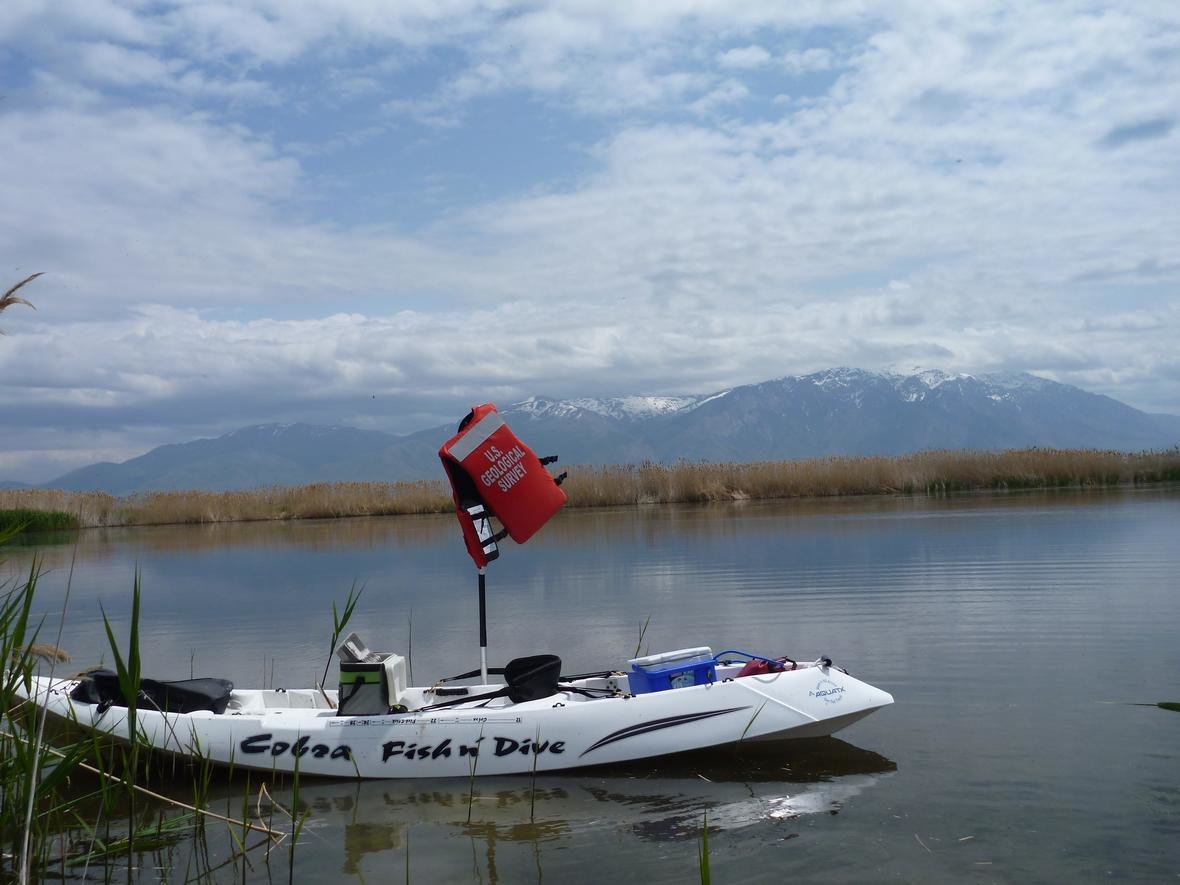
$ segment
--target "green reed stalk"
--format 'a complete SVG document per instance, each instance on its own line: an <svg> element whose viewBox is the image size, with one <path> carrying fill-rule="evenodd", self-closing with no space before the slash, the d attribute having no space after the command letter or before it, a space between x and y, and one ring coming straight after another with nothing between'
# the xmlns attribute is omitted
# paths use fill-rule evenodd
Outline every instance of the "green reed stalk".
<svg viewBox="0 0 1180 885"><path fill-rule="evenodd" d="M28 647L35 639L39 627L30 629L29 623L39 564L34 560L25 583L6 594L0 610L0 626L4 629L0 641L0 663L2 676L0 718L20 704L17 688L23 684L26 690L31 686L33 659ZM5 736L0 766L3 780L0 784L0 807L4 821L25 821L23 829L12 833L14 839L11 856L18 859L16 865L20 881L25 882L29 879L31 810L35 800L39 759L34 748L19 740L20 736L14 733L11 738Z"/></svg>
<svg viewBox="0 0 1180 885"><path fill-rule="evenodd" d="M633 659L639 657L641 647L652 617L650 613L649 613L641 629Z"/></svg>
<svg viewBox="0 0 1180 885"><path fill-rule="evenodd" d="M711 881L710 862L708 835L707 809L703 814L702 834L700 842L698 845L698 866L700 881L703 885L710 885Z"/></svg>
<svg viewBox="0 0 1180 885"><path fill-rule="evenodd" d="M17 881L27 882L48 864L51 822L61 817L67 807L56 797L82 755L76 747L59 763L52 763L43 743L45 718L33 704L23 701L22 694L30 692L39 647L37 640L44 620L32 623L32 607L40 572L40 562L36 560L31 564L27 579L4 592L0 600L0 725L0 831L0 837L11 849L0 854L0 878L14 874ZM12 536L10 531L0 533L0 544ZM42 813L34 816L34 808L42 808Z"/></svg>
<svg viewBox="0 0 1180 885"><path fill-rule="evenodd" d="M409 685L414 685L412 671L412 607L409 611L407 619L407 652L406 656L407 670L407 676Z"/></svg>
<svg viewBox="0 0 1180 885"><path fill-rule="evenodd" d="M474 799L474 787L476 771L483 737L484 725L481 724L479 736L475 744L475 751L470 758L469 791L467 821L468 826L471 822Z"/></svg>
<svg viewBox="0 0 1180 885"><path fill-rule="evenodd" d="M291 814L292 820L291 839L288 851L288 885L294 885L295 857L296 844L309 814L308 810L300 814L299 809L300 769L300 756L295 754L292 787L292 803ZM298 741L299 735L295 736Z"/></svg>
<svg viewBox="0 0 1180 885"><path fill-rule="evenodd" d="M198 809L204 809L208 807L210 790L214 773L214 765L212 759L212 752L203 752L201 747L194 737L193 750L193 764L189 770L192 776L193 798L193 806Z"/></svg>
<svg viewBox="0 0 1180 885"><path fill-rule="evenodd" d="M342 614L338 612L337 605L334 599L332 604L333 628L326 663L320 685L322 690L326 683L333 656L342 633L350 620L362 593L364 588L358 587L354 581L344 605Z"/></svg>
<svg viewBox="0 0 1180 885"><path fill-rule="evenodd" d="M126 848L128 863L127 878L130 883L132 876L132 859L136 851L135 840L136 797L134 780L138 772L140 737L137 726L138 695L141 678L141 662L139 642L139 622L141 595L141 576L137 566L133 582L131 619L126 657L122 654L107 615L100 603L100 609L111 652L120 690L126 702L126 717L129 747L123 754L124 769L123 780L127 796L129 827Z"/></svg>
<svg viewBox="0 0 1180 885"><path fill-rule="evenodd" d="M64 799L61 794L86 750L81 743L59 750L48 747L44 742L46 718L36 705L22 700L31 690L38 656L44 656L50 663L50 676L56 661L69 658L56 646L36 643L45 619L33 624L32 609L40 573L40 561L35 558L24 581L0 585L0 841L8 850L0 851L0 880L12 879L23 883L43 876L49 868L55 840L51 832L55 824L63 820L80 799ZM11 530L0 531L0 546L15 533ZM69 597L70 579L61 615L63 623ZM62 626L60 622L56 641L60 643Z"/></svg>
<svg viewBox="0 0 1180 885"><path fill-rule="evenodd" d="M740 743L744 741L755 720L765 707L767 702L763 701L747 723L738 741Z"/></svg>
<svg viewBox="0 0 1180 885"><path fill-rule="evenodd" d="M536 776L539 754L537 748L540 746L539 727L536 731L533 749L533 755L530 788L530 823L535 823Z"/></svg>
<svg viewBox="0 0 1180 885"><path fill-rule="evenodd" d="M56 664L59 660L68 661L70 656L61 651L60 645L64 627L65 614L68 609L77 552L75 547L70 564L56 638L52 648L55 654L50 657L49 678L53 678ZM36 735L33 745L33 770L30 777L30 784L36 784L44 779L39 774L45 754L41 751L44 746L44 733L48 718L48 713L34 709L34 714L36 721ZM22 856L27 856L32 825L35 791L30 789L28 805L26 809L24 842ZM77 763L73 765L68 766L66 771L59 774L56 768L50 775L61 783ZM82 758L80 746L75 760ZM49 784L48 789L55 789L54 784ZM28 650L32 651L35 646L29 645ZM47 786L42 786L43 791Z"/></svg>

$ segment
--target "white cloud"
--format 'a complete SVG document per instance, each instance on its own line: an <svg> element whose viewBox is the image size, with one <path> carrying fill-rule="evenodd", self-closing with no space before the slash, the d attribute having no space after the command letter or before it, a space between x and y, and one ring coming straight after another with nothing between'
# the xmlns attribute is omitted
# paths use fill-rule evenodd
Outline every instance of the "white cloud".
<svg viewBox="0 0 1180 885"><path fill-rule="evenodd" d="M79 75L91 83L127 88L134 87L179 92L187 95L221 99L273 103L277 100L274 90L262 82L246 78L231 79L212 77L193 67L190 62L176 58L162 58L153 52L121 46L107 42L92 42L79 45L76 57Z"/></svg>
<svg viewBox="0 0 1180 885"><path fill-rule="evenodd" d="M836 64L834 55L830 49L822 47L813 47L802 51L794 50L783 54L782 62L786 69L796 74L831 70Z"/></svg>
<svg viewBox="0 0 1180 885"><path fill-rule="evenodd" d="M722 68L752 69L764 66L771 58L770 52L758 45L751 45L745 47L735 48L725 51L718 56L718 63Z"/></svg>
<svg viewBox="0 0 1180 885"><path fill-rule="evenodd" d="M749 90L742 82L734 80L727 80L707 94L687 106L696 114L707 115L720 108L738 104L749 97Z"/></svg>
<svg viewBox="0 0 1180 885"><path fill-rule="evenodd" d="M0 178L0 251L12 282L34 269L49 271L28 293L39 312L4 315L10 335L0 341L0 407L25 434L86 425L97 451L137 453L174 425L187 437L256 421L313 415L375 426L400 414L365 411L373 394L425 411L486 388L518 395L704 391L840 363L874 367L915 362L952 370L1032 369L1157 410L1179 411L1180 253L1176 244L1180 99L1159 84L1180 80L1180 14L1173 10L1095 5L678 3L406 4L256 2L238 4L4 4L0 21L6 64L25 66L0 115L6 174ZM494 196L457 198L421 224L340 222L322 203L327 183L371 142L387 153L368 162L409 191L426 185L398 167L400 140L451 145L461 163L487 149L465 126L490 97L527 96L533 113L588 163L575 172L548 168ZM23 446L20 464L87 458L55 442L52 457ZM372 194L339 189L344 198L394 201L378 187ZM314 124L341 105L350 115Z"/></svg>

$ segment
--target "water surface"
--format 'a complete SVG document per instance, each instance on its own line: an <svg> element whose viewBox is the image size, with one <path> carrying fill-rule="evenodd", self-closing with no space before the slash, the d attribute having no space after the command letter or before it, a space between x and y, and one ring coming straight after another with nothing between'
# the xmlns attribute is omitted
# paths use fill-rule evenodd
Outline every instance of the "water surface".
<svg viewBox="0 0 1180 885"><path fill-rule="evenodd" d="M873 499L564 512L523 550L508 546L488 573L492 663L528 653L558 652L569 672L613 666L634 653L644 621L643 652L706 644L811 659L823 654L894 694L897 703L829 740L733 754L700 754L653 765L541 778L478 781L475 791L452 781L317 783L301 791L310 816L296 859L297 875L367 879L403 875L408 844L414 878L481 881L695 879L702 818L707 814L715 881L1015 881L1174 880L1180 867L1180 714L1135 704L1180 699L1180 489L1159 488L925 499ZM41 557L41 597L51 639L70 584L62 642L80 667L104 657L99 603L124 633L135 572L143 583L142 645L146 673L163 679L216 674L242 685L305 685L320 677L327 660L332 601L342 603L353 583L365 588L354 625L372 648L411 653L417 682L478 665L474 574L452 517L401 518L88 531L74 541L8 548L1 574L12 578ZM248 868L246 878L274 876L277 856L270 869Z"/></svg>

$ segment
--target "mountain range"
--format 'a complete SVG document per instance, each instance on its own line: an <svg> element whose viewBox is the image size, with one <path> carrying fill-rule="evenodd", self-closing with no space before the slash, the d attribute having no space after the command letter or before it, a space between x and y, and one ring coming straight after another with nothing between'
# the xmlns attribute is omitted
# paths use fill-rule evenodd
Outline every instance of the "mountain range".
<svg viewBox="0 0 1180 885"><path fill-rule="evenodd" d="M517 433L539 454L560 454L562 464L606 464L680 460L741 461L806 458L833 455L895 455L928 449L1095 448L1134 451L1180 445L1180 416L1148 414L1112 399L1025 373L969 375L929 371L908 375L839 368L802 376L792 376L699 396L629 396L556 400L536 396L500 410ZM454 432L455 424L401 436L346 427L299 424L270 424L247 427L219 437L159 447L122 463L99 463L78 469L41 485L69 490L101 490L120 495L146 491L184 489L224 490L318 482L401 480L442 477L436 450Z"/></svg>

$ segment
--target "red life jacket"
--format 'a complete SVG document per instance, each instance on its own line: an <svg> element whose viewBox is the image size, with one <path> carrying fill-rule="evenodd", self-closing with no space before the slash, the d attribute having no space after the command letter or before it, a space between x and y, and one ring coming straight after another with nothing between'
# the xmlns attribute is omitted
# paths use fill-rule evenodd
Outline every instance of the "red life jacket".
<svg viewBox="0 0 1180 885"><path fill-rule="evenodd" d="M494 533L489 518L494 515L502 524L505 532L517 543L524 543L563 506L567 498L535 453L512 433L492 403L475 406L460 425L459 431L439 449L439 455L452 486L454 500L466 547L478 568L499 557L496 542L504 533Z"/></svg>
<svg viewBox="0 0 1180 885"><path fill-rule="evenodd" d="M786 664L790 663L790 669L794 670L797 665L792 659L784 657L775 662L761 659L753 659L747 662L734 678L739 678L752 675L765 675L782 671L787 669Z"/></svg>

